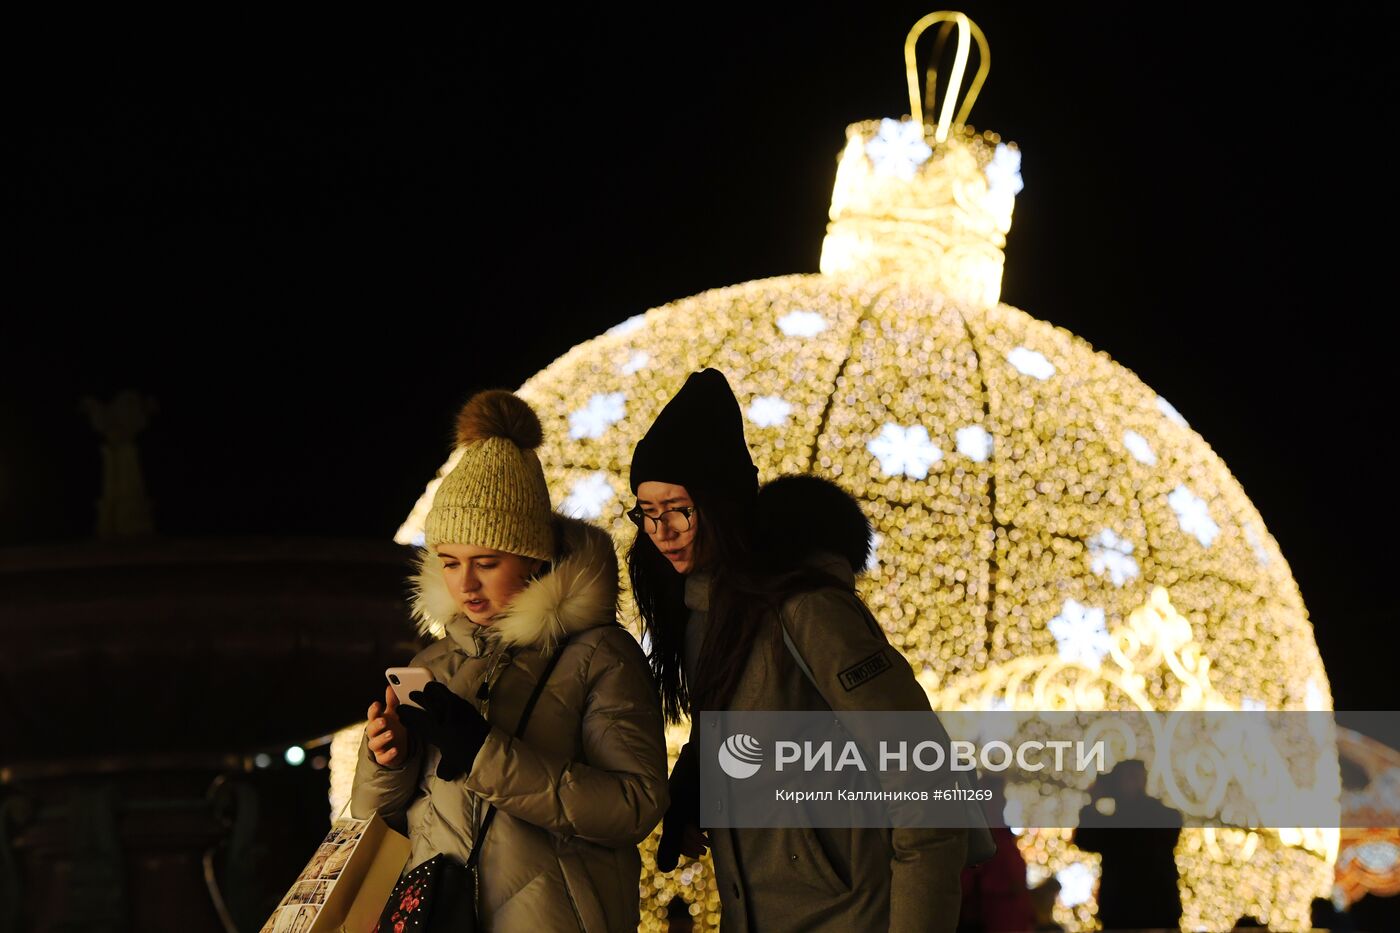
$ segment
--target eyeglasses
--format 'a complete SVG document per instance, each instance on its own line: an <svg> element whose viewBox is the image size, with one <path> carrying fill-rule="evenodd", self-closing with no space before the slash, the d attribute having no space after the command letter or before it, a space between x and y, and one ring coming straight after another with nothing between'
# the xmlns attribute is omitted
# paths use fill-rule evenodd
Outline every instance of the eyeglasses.
<svg viewBox="0 0 1400 933"><path fill-rule="evenodd" d="M625 514L639 528L652 535L659 533L662 524L675 533L684 533L693 526L693 518L697 510L693 507L683 507L666 510L655 516L647 515L638 504Z"/></svg>

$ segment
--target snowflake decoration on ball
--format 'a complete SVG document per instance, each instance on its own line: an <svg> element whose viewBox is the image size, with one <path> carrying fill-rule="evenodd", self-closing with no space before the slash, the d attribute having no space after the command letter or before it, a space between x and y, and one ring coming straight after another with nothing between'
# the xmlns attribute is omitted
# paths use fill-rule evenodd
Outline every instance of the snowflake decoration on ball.
<svg viewBox="0 0 1400 933"><path fill-rule="evenodd" d="M630 376L635 374L644 368L646 368L650 361L650 354L645 351L638 350L632 353L629 357L619 368L619 372L625 376Z"/></svg>
<svg viewBox="0 0 1400 933"><path fill-rule="evenodd" d="M794 406L778 396L762 396L754 399L748 410L748 417L751 422L760 427L780 427L786 424Z"/></svg>
<svg viewBox="0 0 1400 933"><path fill-rule="evenodd" d="M1056 368L1043 354L1025 347L1016 347L1006 357L1009 363L1021 373L1041 381L1047 380L1056 373Z"/></svg>
<svg viewBox="0 0 1400 933"><path fill-rule="evenodd" d="M635 332L641 329L645 324L645 313L641 313L630 317L606 330L605 334L609 336L624 336Z"/></svg>
<svg viewBox="0 0 1400 933"><path fill-rule="evenodd" d="M998 143L992 160L985 168L984 173L988 181L989 192L995 195L1008 195L1013 197L1023 189L1024 185L1020 172L1021 156L1019 150L1008 146L1004 143Z"/></svg>
<svg viewBox="0 0 1400 933"><path fill-rule="evenodd" d="M877 175L899 178L906 181L913 180L919 166L928 161L933 151L924 140L924 128L921 123L884 118L876 136L865 145L865 151L871 162Z"/></svg>
<svg viewBox="0 0 1400 933"><path fill-rule="evenodd" d="M1132 543L1120 537L1110 529L1105 529L1088 542L1092 572L1100 576L1107 574L1115 587L1122 587L1125 583L1139 576L1139 568L1132 555L1134 548Z"/></svg>
<svg viewBox="0 0 1400 933"><path fill-rule="evenodd" d="M1219 527L1210 515L1208 504L1184 485L1178 485L1168 496L1168 503L1177 516L1180 528L1184 533L1193 535L1203 547L1210 547L1219 532Z"/></svg>
<svg viewBox="0 0 1400 933"><path fill-rule="evenodd" d="M585 407L570 414L569 418L571 439L596 439L602 436L609 427L622 419L625 413L625 395L620 392L593 395Z"/></svg>
<svg viewBox="0 0 1400 933"><path fill-rule="evenodd" d="M1159 411L1174 423L1183 428L1189 428L1189 423L1185 418L1171 403L1159 395L1156 400L1156 406Z"/></svg>
<svg viewBox="0 0 1400 933"><path fill-rule="evenodd" d="M587 520L596 520L603 515L604 507L615 495L605 472L595 471L574 482L571 487L570 492L561 505L562 514Z"/></svg>
<svg viewBox="0 0 1400 933"><path fill-rule="evenodd" d="M1143 435L1131 430L1126 430L1123 435L1123 444L1133 458L1144 465L1153 466L1158 462L1157 457L1149 442Z"/></svg>
<svg viewBox="0 0 1400 933"><path fill-rule="evenodd" d="M982 463L988 460L993 452L994 442L992 435L979 425L972 425L958 430L955 435L957 451L975 462Z"/></svg>
<svg viewBox="0 0 1400 933"><path fill-rule="evenodd" d="M803 310L797 310L788 313L777 320L777 326L785 335L808 338L816 336L824 331L827 327L827 322L821 314L813 311Z"/></svg>
<svg viewBox="0 0 1400 933"><path fill-rule="evenodd" d="M893 423L887 423L879 435L867 444L867 448L879 461L882 470L886 476L906 475L916 479L927 479L930 465L942 459L943 453L931 440L926 429L921 425L915 425L907 428Z"/></svg>
<svg viewBox="0 0 1400 933"><path fill-rule="evenodd" d="M1110 651L1111 639L1106 627L1104 609L1083 605L1072 599L1067 599L1064 603L1060 614L1049 621L1048 626L1056 641L1060 657L1066 661L1079 662L1097 670Z"/></svg>
<svg viewBox="0 0 1400 933"><path fill-rule="evenodd" d="M1071 907L1088 902L1092 896L1095 878L1090 868L1082 862L1075 862L1058 871L1055 876L1061 887L1059 898L1064 905Z"/></svg>

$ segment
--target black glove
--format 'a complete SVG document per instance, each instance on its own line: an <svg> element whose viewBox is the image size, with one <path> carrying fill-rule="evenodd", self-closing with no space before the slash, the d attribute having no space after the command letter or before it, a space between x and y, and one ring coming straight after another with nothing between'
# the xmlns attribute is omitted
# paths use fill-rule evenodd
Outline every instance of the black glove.
<svg viewBox="0 0 1400 933"><path fill-rule="evenodd" d="M699 825L700 795L698 759L692 743L688 743L682 750L669 778L670 804L663 818L662 830L655 862L659 871L668 872L675 869L678 863L684 832L688 825Z"/></svg>
<svg viewBox="0 0 1400 933"><path fill-rule="evenodd" d="M443 683L434 681L427 684L422 691L414 691L408 696L423 709L404 704L399 707L398 715L412 735L437 747L441 754L435 773L441 780L454 780L470 772L475 759L490 731L490 726L471 703L455 694Z"/></svg>

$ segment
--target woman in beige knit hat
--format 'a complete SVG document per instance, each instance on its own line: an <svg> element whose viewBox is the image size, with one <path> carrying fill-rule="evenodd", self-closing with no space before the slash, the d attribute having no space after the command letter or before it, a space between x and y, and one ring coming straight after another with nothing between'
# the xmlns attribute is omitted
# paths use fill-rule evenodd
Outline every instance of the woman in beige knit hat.
<svg viewBox="0 0 1400 933"><path fill-rule="evenodd" d="M430 669L436 681L414 697L424 709L400 706L391 689L371 707L352 797L352 814L361 819L374 812L408 833L413 847L406 873L441 853L453 864L464 864L481 838L475 905L484 929L636 930L639 920L640 843L667 808L666 756L661 713L646 659L635 639L617 623L618 565L610 537L599 528L554 514L536 449L542 437L538 418L525 402L507 391L475 395L459 415L457 443L463 454L436 490L415 585L414 613L425 631L447 632L410 662Z"/></svg>

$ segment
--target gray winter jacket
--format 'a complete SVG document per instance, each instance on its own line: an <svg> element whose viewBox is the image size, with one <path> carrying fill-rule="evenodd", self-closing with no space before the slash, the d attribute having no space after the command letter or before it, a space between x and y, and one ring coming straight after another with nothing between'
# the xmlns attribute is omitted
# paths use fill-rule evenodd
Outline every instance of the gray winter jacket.
<svg viewBox="0 0 1400 933"><path fill-rule="evenodd" d="M666 758L661 711L644 655L635 639L617 623L618 564L608 534L583 522L557 518L560 552L550 573L531 583L512 603L508 615L484 628L458 614L435 555L426 553L417 583L419 617L446 626L447 633L412 660L479 708L493 728L468 775L454 781L439 780L424 749L415 746L402 768L379 767L363 743L352 796L352 814L360 819L375 811L409 835L413 849L406 871L441 851L465 861L488 803L498 808L480 855L479 911L486 930L635 931L639 921L640 842L649 834L667 807ZM570 637L519 741L512 738L524 706L553 649L566 635ZM476 698L482 683L489 683L489 701Z"/></svg>
<svg viewBox="0 0 1400 933"><path fill-rule="evenodd" d="M815 828L712 829L709 834L725 933L878 930L951 932L956 928L961 897L960 876L966 852L966 831L960 828ZM739 686L728 707L733 710L930 710L929 701L908 663L860 604L849 562L835 557L819 565L841 584L795 595L782 606L782 620L795 649L812 671L811 681L791 664L780 670L768 646L774 644L778 614L764 616ZM707 624L710 580L695 573L686 580L686 602L692 611L690 626ZM839 675L852 670L877 671L853 686ZM687 675L693 679L693 651L688 653ZM687 754L699 751L693 734Z"/></svg>

